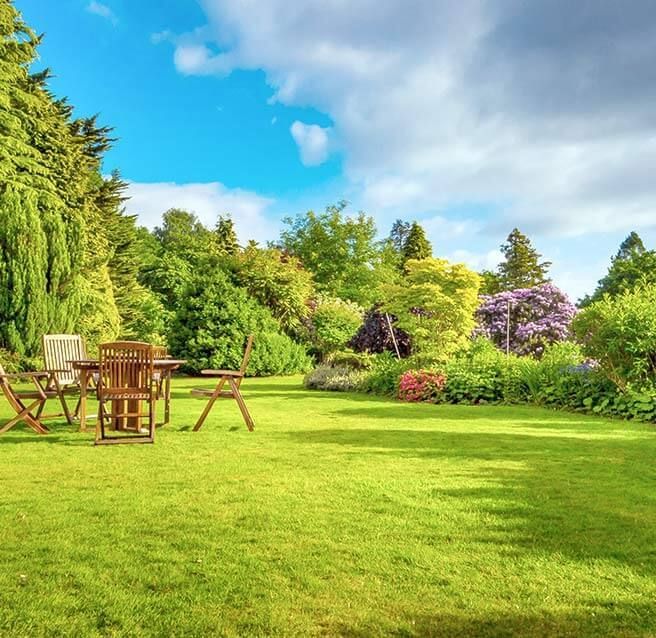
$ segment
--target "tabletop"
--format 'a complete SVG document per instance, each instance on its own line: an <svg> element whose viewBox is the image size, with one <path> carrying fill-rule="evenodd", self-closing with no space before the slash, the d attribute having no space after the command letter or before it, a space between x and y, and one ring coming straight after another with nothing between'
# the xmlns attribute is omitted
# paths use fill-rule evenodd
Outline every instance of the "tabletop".
<svg viewBox="0 0 656 638"><path fill-rule="evenodd" d="M100 365L99 359L80 359L78 360L73 360L69 361L75 369L97 370ZM154 368L164 369L169 368L174 369L186 363L186 360L178 359L154 359Z"/></svg>

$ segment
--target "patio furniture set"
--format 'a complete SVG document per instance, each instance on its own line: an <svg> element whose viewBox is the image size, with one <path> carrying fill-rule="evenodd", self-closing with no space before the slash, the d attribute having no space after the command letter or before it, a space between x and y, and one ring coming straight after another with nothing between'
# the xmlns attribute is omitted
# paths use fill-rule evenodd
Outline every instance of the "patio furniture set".
<svg viewBox="0 0 656 638"><path fill-rule="evenodd" d="M122 443L153 443L156 429L156 405L161 399L164 403L164 417L161 426L170 422L171 384L172 373L187 361L169 357L166 348L140 342L122 341L100 344L98 359L87 357L84 339L78 335L44 335L43 340L44 371L7 374L0 362L0 389L16 415L0 428L0 435L22 421L38 434L47 434L49 430L44 423L46 419L64 417L71 426L77 419L80 431L86 431L88 418L96 417L95 445ZM195 389L191 391L192 396L208 398L208 402L193 429L199 431L217 398L231 398L236 401L249 431L253 431L254 424L240 390L253 346L252 334L247 340L240 370L203 370L200 374L219 378L214 389ZM55 414L44 414L46 402L58 398L63 411ZM87 410L89 393L94 394L98 402L98 415L88 415ZM72 413L65 397L73 395L78 396L75 408ZM32 385L28 390L20 387L14 382L26 382Z"/></svg>

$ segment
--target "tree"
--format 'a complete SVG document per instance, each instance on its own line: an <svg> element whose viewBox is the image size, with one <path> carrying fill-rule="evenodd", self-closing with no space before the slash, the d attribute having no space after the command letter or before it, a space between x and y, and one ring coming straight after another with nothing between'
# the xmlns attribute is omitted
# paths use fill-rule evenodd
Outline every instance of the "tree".
<svg viewBox="0 0 656 638"><path fill-rule="evenodd" d="M336 298L320 296L317 301L311 320L312 326L312 342L317 351L322 357L346 347L347 343L355 334L362 323L363 315L363 309L355 303Z"/></svg>
<svg viewBox="0 0 656 638"><path fill-rule="evenodd" d="M637 233L631 232L621 244L617 253L612 259L607 274L600 280L594 293L581 300L580 306L585 307L601 299L606 295L615 296L625 291L630 291L639 285L656 284L656 251L650 251L646 249L641 239Z"/></svg>
<svg viewBox="0 0 656 638"><path fill-rule="evenodd" d="M196 374L203 368L222 369L238 369L243 355L243 344L247 334L254 334L255 339L249 372L255 374L279 374L307 371L309 360L304 349L285 335L280 334L279 326L268 310L251 298L245 290L235 286L224 271L218 268L207 268L194 272L181 295L170 330L169 341L172 354L188 360L187 368Z"/></svg>
<svg viewBox="0 0 656 638"><path fill-rule="evenodd" d="M388 267L381 261L381 247L375 239L376 229L373 219L361 212L355 217L348 217L343 214L347 202L341 202L336 205L327 207L323 215L310 211L293 219L287 218L283 221L288 227L281 232L279 247L285 252L298 258L303 266L312 273L318 290L323 293L364 304L370 304L377 295L380 281L389 278Z"/></svg>
<svg viewBox="0 0 656 638"><path fill-rule="evenodd" d="M483 295L493 295L499 293L501 290L501 280L498 274L490 270L484 270L479 273L481 280L481 284L480 293Z"/></svg>
<svg viewBox="0 0 656 638"><path fill-rule="evenodd" d="M411 227L411 223L400 219L397 219L393 224L389 236L389 240L396 251L400 254L402 253Z"/></svg>
<svg viewBox="0 0 656 638"><path fill-rule="evenodd" d="M214 232L216 247L219 253L231 256L236 255L240 249L233 221L230 216L219 216Z"/></svg>
<svg viewBox="0 0 656 638"><path fill-rule="evenodd" d="M498 272L501 290L511 290L519 288L526 288L549 282L547 275L551 262L540 262L541 255L533 247L528 237L515 228L509 235L506 242L500 247L505 259L498 267Z"/></svg>
<svg viewBox="0 0 656 638"><path fill-rule="evenodd" d="M620 292L616 296L605 295L600 299L592 303L578 314L573 323L573 328L587 355L598 361L604 374L623 390L631 383L637 384L637 389L644 385L651 392L653 388L653 380L656 374L656 285L651 284ZM652 402L649 397L643 401Z"/></svg>
<svg viewBox="0 0 656 638"><path fill-rule="evenodd" d="M270 310L287 333L298 334L310 312L309 301L313 295L314 289L311 274L303 268L298 259L274 248L262 249L253 244L249 244L235 261L235 282L245 288L251 296Z"/></svg>
<svg viewBox="0 0 656 638"><path fill-rule="evenodd" d="M412 222L402 249L403 260L404 264L410 259L419 260L431 257L432 253L432 247L430 243L427 239L423 227L416 222Z"/></svg>
<svg viewBox="0 0 656 638"><path fill-rule="evenodd" d="M452 264L443 259L428 258L421 260L409 260L406 265L407 274L403 282L386 287L387 297L382 309L397 316L397 325L411 336L414 349L428 359L443 360L466 343L475 325L474 312L478 303L480 276L462 264Z"/></svg>

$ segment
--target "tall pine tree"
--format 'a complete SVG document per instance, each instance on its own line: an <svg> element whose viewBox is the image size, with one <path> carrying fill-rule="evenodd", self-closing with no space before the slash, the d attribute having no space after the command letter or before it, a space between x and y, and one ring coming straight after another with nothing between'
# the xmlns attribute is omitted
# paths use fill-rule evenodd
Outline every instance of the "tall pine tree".
<svg viewBox="0 0 656 638"><path fill-rule="evenodd" d="M404 265L410 259L422 260L432 256L432 246L426 237L425 232L422 226L416 222L412 222L403 245L402 253Z"/></svg>
<svg viewBox="0 0 656 638"><path fill-rule="evenodd" d="M584 307L600 299L605 295L614 296L622 292L630 290L641 284L656 284L656 251L646 249L639 235L635 232L631 232L621 244L616 254L612 259L607 274L599 281L596 289L592 295L587 296L580 301L579 306Z"/></svg>
<svg viewBox="0 0 656 638"><path fill-rule="evenodd" d="M552 262L540 262L541 256L533 247L528 237L515 228L509 235L506 241L501 247L501 251L505 259L498 267L499 287L502 291L513 290L519 288L527 288L551 281L546 275Z"/></svg>

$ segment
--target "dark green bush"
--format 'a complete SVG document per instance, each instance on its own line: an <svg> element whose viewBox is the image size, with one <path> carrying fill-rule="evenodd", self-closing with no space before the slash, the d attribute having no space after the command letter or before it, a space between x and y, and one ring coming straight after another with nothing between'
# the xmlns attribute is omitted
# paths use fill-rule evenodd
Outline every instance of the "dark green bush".
<svg viewBox="0 0 656 638"><path fill-rule="evenodd" d="M197 373L203 368L228 369L237 369L241 363L246 335L253 334L255 339L249 374L265 375L304 372L310 367L310 361L303 349L280 331L279 325L269 311L249 296L246 291L233 285L220 269L195 274L185 287L172 323L168 340L173 356L187 359L186 371Z"/></svg>

